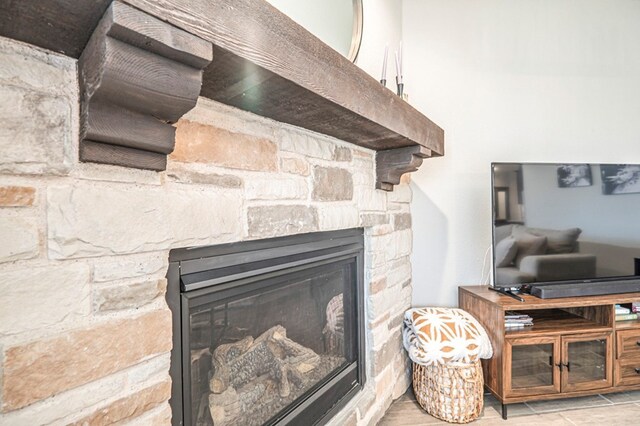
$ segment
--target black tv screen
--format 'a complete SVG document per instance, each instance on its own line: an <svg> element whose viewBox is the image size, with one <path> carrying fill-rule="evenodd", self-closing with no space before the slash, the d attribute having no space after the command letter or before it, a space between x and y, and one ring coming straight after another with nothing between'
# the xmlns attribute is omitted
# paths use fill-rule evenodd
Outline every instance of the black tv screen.
<svg viewBox="0 0 640 426"><path fill-rule="evenodd" d="M523 284L591 281L600 280L624 279L640 275L640 164L572 164L492 163L493 247L493 283L498 286L513 286Z"/></svg>

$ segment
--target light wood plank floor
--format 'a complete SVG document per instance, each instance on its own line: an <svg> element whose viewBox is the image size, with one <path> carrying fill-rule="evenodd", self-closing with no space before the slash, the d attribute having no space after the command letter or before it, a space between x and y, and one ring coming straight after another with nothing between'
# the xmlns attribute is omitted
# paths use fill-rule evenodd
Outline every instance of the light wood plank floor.
<svg viewBox="0 0 640 426"><path fill-rule="evenodd" d="M508 420L502 420L499 402L492 396L486 393L484 412L480 418L472 423L473 425L520 426L532 426L536 425L549 426L563 425L572 426L580 425L591 426L623 426L640 424L640 391L636 391L551 401L526 403L510 405L508 409ZM437 419L424 412L416 401L411 388L407 393L393 403L378 425L382 426L452 425Z"/></svg>

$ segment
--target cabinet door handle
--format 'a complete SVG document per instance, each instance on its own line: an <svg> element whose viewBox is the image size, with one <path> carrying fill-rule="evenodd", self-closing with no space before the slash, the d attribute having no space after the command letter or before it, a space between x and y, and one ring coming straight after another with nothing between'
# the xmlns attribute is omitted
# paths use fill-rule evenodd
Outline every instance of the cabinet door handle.
<svg viewBox="0 0 640 426"><path fill-rule="evenodd" d="M565 368L566 367L568 372L570 372L570 362L567 362L567 364L565 364Z"/></svg>
<svg viewBox="0 0 640 426"><path fill-rule="evenodd" d="M640 374L640 368L636 368L634 369L637 374Z"/></svg>
<svg viewBox="0 0 640 426"><path fill-rule="evenodd" d="M564 364L560 363L555 365L559 368L560 372L564 371L563 370ZM638 374L640 374L639 372Z"/></svg>
<svg viewBox="0 0 640 426"><path fill-rule="evenodd" d="M640 341L637 341L636 344L638 346L640 346Z"/></svg>

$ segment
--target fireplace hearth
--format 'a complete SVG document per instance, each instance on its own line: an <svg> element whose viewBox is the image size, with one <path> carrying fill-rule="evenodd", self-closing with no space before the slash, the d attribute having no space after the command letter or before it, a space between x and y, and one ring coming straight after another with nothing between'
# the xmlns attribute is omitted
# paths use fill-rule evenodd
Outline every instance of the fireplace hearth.
<svg viewBox="0 0 640 426"><path fill-rule="evenodd" d="M363 229L352 230L325 232L199 248L177 249L170 252L167 299L173 314L174 343L171 364L173 425L182 425L309 425L325 423L364 385L363 276Z"/></svg>

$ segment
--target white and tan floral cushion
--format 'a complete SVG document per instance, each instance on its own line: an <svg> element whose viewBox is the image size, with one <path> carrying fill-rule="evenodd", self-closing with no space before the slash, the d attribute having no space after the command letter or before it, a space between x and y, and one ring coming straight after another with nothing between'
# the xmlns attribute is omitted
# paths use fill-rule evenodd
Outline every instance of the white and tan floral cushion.
<svg viewBox="0 0 640 426"><path fill-rule="evenodd" d="M464 310L455 308L427 308L410 309L405 314L403 336L404 346L413 362L424 365L442 364L450 362L460 362L471 363L481 358L492 358L492 348L487 333L477 320Z"/></svg>

